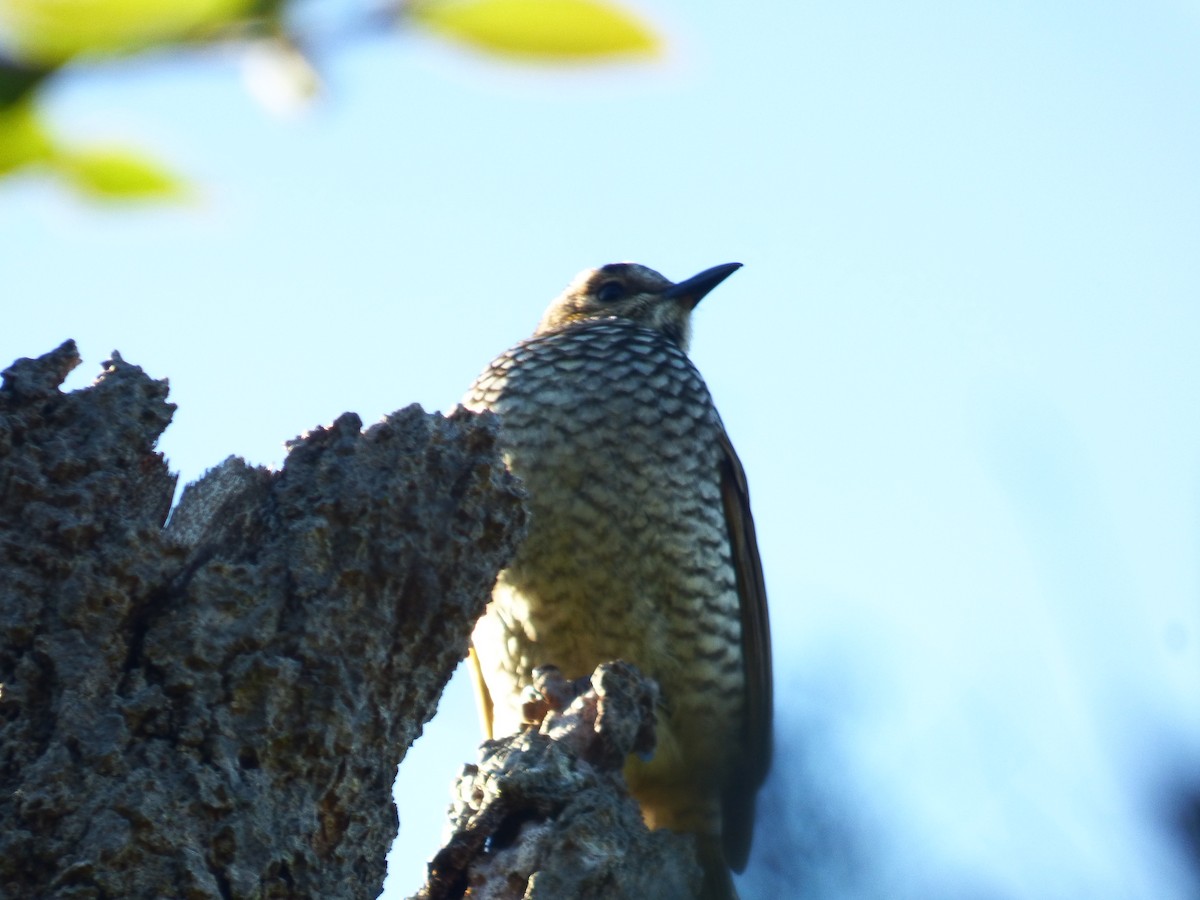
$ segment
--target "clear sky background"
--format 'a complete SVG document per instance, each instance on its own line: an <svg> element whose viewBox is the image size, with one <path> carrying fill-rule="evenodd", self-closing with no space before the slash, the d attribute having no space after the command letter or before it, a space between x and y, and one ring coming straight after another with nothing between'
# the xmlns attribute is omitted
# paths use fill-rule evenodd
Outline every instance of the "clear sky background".
<svg viewBox="0 0 1200 900"><path fill-rule="evenodd" d="M243 91L235 55L153 59L64 78L49 97L56 127L77 138L112 137L154 151L201 186L202 202L181 208L96 209L34 178L0 183L0 366L76 338L86 361L68 384L88 384L112 349L169 383L178 411L160 446L186 482L231 454L278 466L286 440L351 409L369 422L412 402L447 410L491 357L532 330L546 304L579 269L617 260L642 261L676 280L726 260L746 265L698 307L693 350L748 471L771 604L777 669L779 765L763 806L788 820L761 832L743 888L747 895L872 898L1196 898L1200 887L1170 824L1185 790L1200 788L1200 8L1194 2L716 4L630 0L671 42L665 61L588 70L527 69L485 61L419 35L369 37L317 49L330 94L302 121L272 119ZM438 843L452 778L480 740L468 687L458 678L400 771L401 833L384 896L410 894Z"/></svg>

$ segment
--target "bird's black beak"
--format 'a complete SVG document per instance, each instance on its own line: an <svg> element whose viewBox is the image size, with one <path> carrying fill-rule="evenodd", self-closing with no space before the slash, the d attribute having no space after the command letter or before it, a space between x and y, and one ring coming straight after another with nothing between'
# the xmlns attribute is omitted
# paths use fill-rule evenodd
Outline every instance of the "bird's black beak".
<svg viewBox="0 0 1200 900"><path fill-rule="evenodd" d="M688 310L692 309L713 289L743 265L735 262L714 266L672 286L664 292L664 296L678 302Z"/></svg>

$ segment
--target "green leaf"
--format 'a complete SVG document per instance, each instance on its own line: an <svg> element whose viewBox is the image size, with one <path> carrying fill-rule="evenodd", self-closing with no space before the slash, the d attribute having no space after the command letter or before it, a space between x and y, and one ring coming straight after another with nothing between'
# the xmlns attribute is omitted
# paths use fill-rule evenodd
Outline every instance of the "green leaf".
<svg viewBox="0 0 1200 900"><path fill-rule="evenodd" d="M658 38L649 28L629 13L614 5L596 0L421 0L410 7L414 21L447 37L486 51L531 59L564 60L652 54L659 48Z"/></svg>
<svg viewBox="0 0 1200 900"><path fill-rule="evenodd" d="M0 30L5 36L6 47L16 59L43 65L60 64L79 54L106 54L126 52L169 41L181 39L228 23L246 10L252 0L52 0L0 0Z"/></svg>
<svg viewBox="0 0 1200 900"><path fill-rule="evenodd" d="M153 161L126 149L92 147L58 152L54 160L56 170L82 191L98 199L117 200L182 200L188 193L184 182Z"/></svg>
<svg viewBox="0 0 1200 900"><path fill-rule="evenodd" d="M49 160L54 153L53 142L39 119L31 102L22 101L0 109L0 175L4 175L29 164Z"/></svg>
<svg viewBox="0 0 1200 900"><path fill-rule="evenodd" d="M186 198L188 192L184 182L155 162L127 149L106 147L67 148L57 141L42 123L31 96L0 108L0 178L29 166L37 166L41 172L60 176L77 189L97 199L116 200L174 200Z"/></svg>

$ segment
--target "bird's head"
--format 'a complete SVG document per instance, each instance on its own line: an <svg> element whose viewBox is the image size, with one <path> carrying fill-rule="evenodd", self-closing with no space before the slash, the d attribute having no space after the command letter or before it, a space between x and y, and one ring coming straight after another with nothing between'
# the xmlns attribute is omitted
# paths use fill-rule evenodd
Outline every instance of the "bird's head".
<svg viewBox="0 0 1200 900"><path fill-rule="evenodd" d="M632 263L615 263L582 272L550 306L543 317L535 336L554 331L573 323L592 319L621 318L667 334L685 351L689 342L691 312L700 300L742 264L730 263L715 266L676 284L650 268Z"/></svg>

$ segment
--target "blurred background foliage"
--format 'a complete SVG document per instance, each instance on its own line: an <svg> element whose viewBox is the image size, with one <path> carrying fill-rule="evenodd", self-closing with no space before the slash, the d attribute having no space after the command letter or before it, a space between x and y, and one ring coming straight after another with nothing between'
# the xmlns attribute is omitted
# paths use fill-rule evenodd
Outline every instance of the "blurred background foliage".
<svg viewBox="0 0 1200 900"><path fill-rule="evenodd" d="M272 112L288 112L304 106L320 94L322 80L306 49L321 37L307 34L293 22L298 0L0 0L0 178L33 169L60 180L89 198L108 201L181 200L189 196L187 180L166 164L130 147L98 145L57 134L41 114L40 99L47 85L64 71L94 65L119 65L135 53L231 50L242 55L248 88ZM657 34L634 14L607 0L411 0L374 8L345 28L411 29L463 44L481 52L525 62L586 63L654 54L661 44Z"/></svg>

